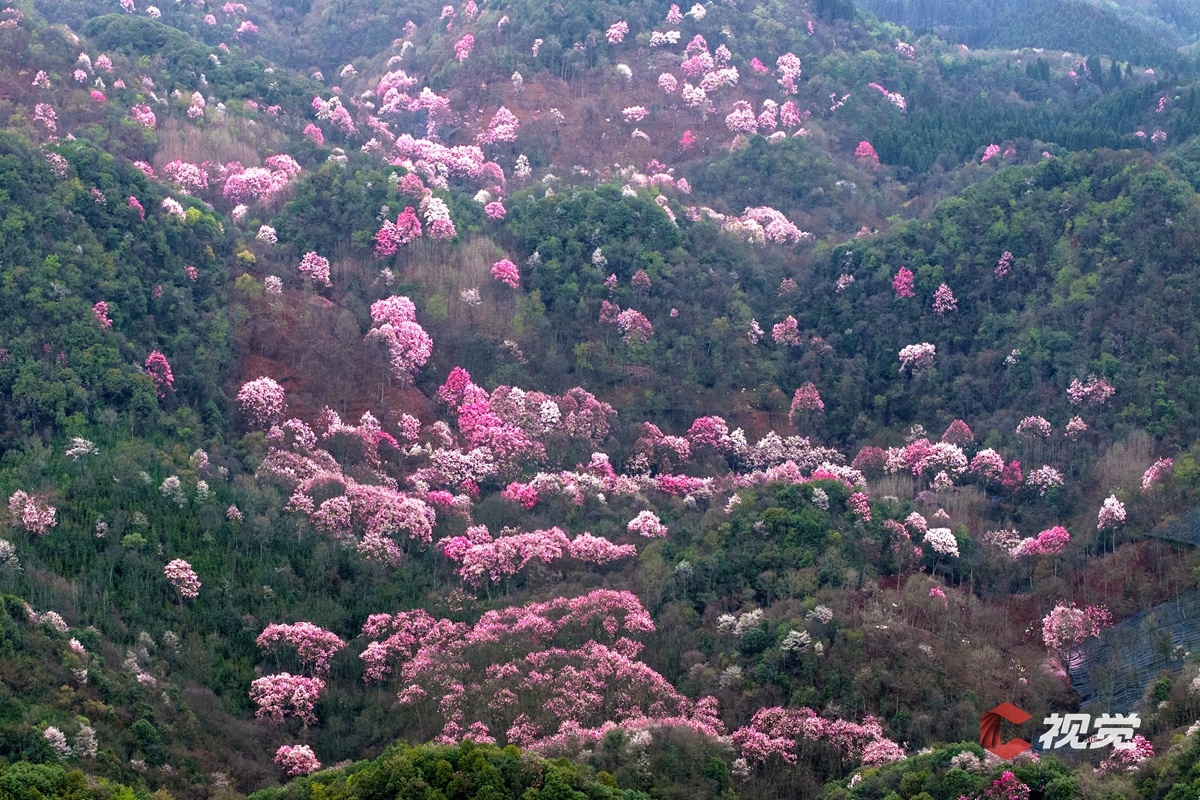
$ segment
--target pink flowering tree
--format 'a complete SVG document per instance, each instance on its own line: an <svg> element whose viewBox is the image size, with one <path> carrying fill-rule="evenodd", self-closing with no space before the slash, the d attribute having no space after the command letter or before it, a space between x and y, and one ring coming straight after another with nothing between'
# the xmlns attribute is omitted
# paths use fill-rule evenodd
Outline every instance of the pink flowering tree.
<svg viewBox="0 0 1200 800"><path fill-rule="evenodd" d="M940 316L953 311L957 310L957 302L950 287L946 284L942 283L935 292L933 306L933 311Z"/></svg>
<svg viewBox="0 0 1200 800"><path fill-rule="evenodd" d="M897 299L903 299L915 297L914 284L914 273L906 267L902 266L894 277L892 283L893 290Z"/></svg>
<svg viewBox="0 0 1200 800"><path fill-rule="evenodd" d="M307 252L300 262L299 269L301 276L310 279L315 283L322 284L327 287L332 286L330 275L330 263L328 259L313 252Z"/></svg>
<svg viewBox="0 0 1200 800"><path fill-rule="evenodd" d="M371 316L374 324L366 336L366 340L380 342L387 348L393 375L403 381L409 381L415 372L427 362L432 353L432 340L416 320L415 306L407 297L394 296L375 302L371 308Z"/></svg>
<svg viewBox="0 0 1200 800"><path fill-rule="evenodd" d="M856 159L863 165L874 168L879 166L879 158L875 148L866 140L860 142L856 149L854 154Z"/></svg>
<svg viewBox="0 0 1200 800"><path fill-rule="evenodd" d="M648 510L643 510L632 520L626 526L628 531L649 538L665 537L668 532L667 527L661 523L657 515Z"/></svg>
<svg viewBox="0 0 1200 800"><path fill-rule="evenodd" d="M994 273L997 278L1005 278L1010 274L1013 264L1013 254L1005 250L998 260L995 268Z"/></svg>
<svg viewBox="0 0 1200 800"><path fill-rule="evenodd" d="M1040 532L1036 537L1023 539L1015 548L1012 554L1014 558L1034 556L1051 556L1061 554L1065 549L1070 540L1070 535L1066 528L1059 526L1054 526Z"/></svg>
<svg viewBox="0 0 1200 800"><path fill-rule="evenodd" d="M635 596L627 592L596 590L586 595L488 611L473 624L434 618L421 610L369 616L361 634L368 644L361 656L367 682L397 678L400 704L413 706L422 715L445 720L438 743L457 743L468 737L478 742L512 744L545 753L595 743L618 726L629 733L658 724L685 726L705 736L724 734L712 697L692 703L638 658L642 645L631 637L654 630L652 619Z"/></svg>
<svg viewBox="0 0 1200 800"><path fill-rule="evenodd" d="M199 595L201 583L189 562L183 559L174 559L164 566L164 574L169 583L177 590L183 599L196 599Z"/></svg>
<svg viewBox="0 0 1200 800"><path fill-rule="evenodd" d="M491 269L491 275L497 281L515 289L520 287L520 276L517 266L510 260L506 258L494 263Z"/></svg>
<svg viewBox="0 0 1200 800"><path fill-rule="evenodd" d="M772 338L775 343L798 347L801 343L798 327L798 323L794 316L789 315L781 322L774 325L772 329Z"/></svg>
<svg viewBox="0 0 1200 800"><path fill-rule="evenodd" d="M794 428L797 424L798 420L818 418L824 412L825 406L815 385L810 381L798 388L794 394L789 413L789 422Z"/></svg>
<svg viewBox="0 0 1200 800"><path fill-rule="evenodd" d="M302 621L292 624L272 624L263 630L257 640L258 646L267 651L277 651L282 648L294 649L302 664L318 677L328 677L332 657L340 650L346 646L346 642L332 632L307 621Z"/></svg>
<svg viewBox="0 0 1200 800"><path fill-rule="evenodd" d="M642 313L632 309L627 309L617 314L615 322L623 333L623 340L627 345L644 344L651 338L653 331L651 323Z"/></svg>
<svg viewBox="0 0 1200 800"><path fill-rule="evenodd" d="M102 328L106 330L110 329L112 325L112 321L109 315L109 305L104 301L99 301L93 305L93 313Z"/></svg>
<svg viewBox="0 0 1200 800"><path fill-rule="evenodd" d="M148 356L145 362L145 369L156 387L159 399L165 398L168 391L173 391L173 374L170 366L164 354L154 349Z"/></svg>
<svg viewBox="0 0 1200 800"><path fill-rule="evenodd" d="M321 765L314 752L308 745L283 745L277 750L274 760L284 771L289 777L299 777L308 775L319 770Z"/></svg>
<svg viewBox="0 0 1200 800"><path fill-rule="evenodd" d="M287 717L297 717L305 727L316 724L315 704L326 687L325 681L319 678L294 675L285 672L262 677L253 681L250 688L249 697L257 706L256 717L281 726Z"/></svg>
<svg viewBox="0 0 1200 800"><path fill-rule="evenodd" d="M1073 406L1085 405L1102 406L1115 394L1115 389L1102 377L1098 378L1090 374L1085 382L1074 378L1067 390L1068 398Z"/></svg>
<svg viewBox="0 0 1200 800"><path fill-rule="evenodd" d="M919 343L906 346L899 351L899 359L901 364L900 373L907 368L911 370L914 375L933 366L936 355L936 346L930 343Z"/></svg>
<svg viewBox="0 0 1200 800"><path fill-rule="evenodd" d="M56 526L56 508L50 504L45 496L32 496L22 490L18 490L9 497L8 508L12 518L12 524L23 528L27 531L37 536L45 535L50 529Z"/></svg>
<svg viewBox="0 0 1200 800"><path fill-rule="evenodd" d="M243 384L236 398L241 411L257 426L267 428L281 421L287 409L285 391L281 385L269 377L262 377Z"/></svg>
<svg viewBox="0 0 1200 800"><path fill-rule="evenodd" d="M1080 609L1073 604L1069 605L1059 604L1043 618L1042 636L1051 656L1061 667L1065 667L1071 650L1081 644L1089 637L1100 637L1102 630L1112 625L1112 615L1104 605L1090 605Z"/></svg>
<svg viewBox="0 0 1200 800"><path fill-rule="evenodd" d="M1115 529L1126 521L1126 510L1124 505L1114 494L1106 498L1098 515L1097 530Z"/></svg>
<svg viewBox="0 0 1200 800"><path fill-rule="evenodd" d="M869 766L879 766L905 758L905 752L900 745L886 737L880 724L873 716L864 717L860 724L840 719L826 720L810 708L788 709L772 707L759 709L751 719L750 724L735 731L732 738L739 754L750 763L760 764L777 757L786 763L795 764L798 759L797 751L803 742L819 742L832 746L848 757Z"/></svg>

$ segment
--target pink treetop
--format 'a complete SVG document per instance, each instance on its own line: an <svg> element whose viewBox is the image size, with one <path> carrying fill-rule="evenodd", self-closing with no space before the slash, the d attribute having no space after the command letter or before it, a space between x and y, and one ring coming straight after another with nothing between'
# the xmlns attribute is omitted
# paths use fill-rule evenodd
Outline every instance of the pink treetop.
<svg viewBox="0 0 1200 800"><path fill-rule="evenodd" d="M427 362L432 353L432 340L415 319L415 306L407 297L394 296L375 302L371 308L371 317L375 324L366 336L368 341L379 341L388 348L393 373L403 380L411 379L412 374Z"/></svg>
<svg viewBox="0 0 1200 800"><path fill-rule="evenodd" d="M1033 415L1022 419L1017 426L1015 431L1017 435L1027 438L1038 438L1049 439L1052 434L1052 427L1048 420L1040 416Z"/></svg>
<svg viewBox="0 0 1200 800"><path fill-rule="evenodd" d="M815 385L810 381L798 388L794 394L789 415L789 423L794 426L799 415L805 413L822 415L825 406Z"/></svg>
<svg viewBox="0 0 1200 800"><path fill-rule="evenodd" d="M793 346L799 346L801 342L798 329L798 322L793 316L789 315L785 320L774 325L772 329L772 338L775 343Z"/></svg>
<svg viewBox="0 0 1200 800"><path fill-rule="evenodd" d="M346 646L346 642L332 632L310 622L303 621L292 624L272 624L263 630L257 640L257 645L267 651L281 645L294 648L303 664L312 670L315 676L324 677L328 675L332 656Z"/></svg>
<svg viewBox="0 0 1200 800"><path fill-rule="evenodd" d="M848 497L847 502L847 509L860 518L862 522L867 523L871 522L871 515L868 495L862 492L855 492Z"/></svg>
<svg viewBox="0 0 1200 800"><path fill-rule="evenodd" d="M287 409L285 392L281 385L269 377L261 377L243 385L237 396L237 401L241 409L256 425L265 428L278 423L283 417Z"/></svg>
<svg viewBox="0 0 1200 800"><path fill-rule="evenodd" d="M1001 148L994 143L987 146L983 155L981 158L981 164L993 158L1001 153Z"/></svg>
<svg viewBox="0 0 1200 800"><path fill-rule="evenodd" d="M299 270L302 276L309 278L316 283L321 283L328 287L332 286L330 275L330 263L328 259L313 252L307 252L299 264Z"/></svg>
<svg viewBox="0 0 1200 800"><path fill-rule="evenodd" d="M306 126L303 131L303 135L310 140L317 146L322 146L325 142L323 132L321 128L310 122Z"/></svg>
<svg viewBox="0 0 1200 800"><path fill-rule="evenodd" d="M930 343L919 343L906 346L899 351L899 357L901 364L901 373L907 367L912 369L913 373L932 367L936 354L936 346Z"/></svg>
<svg viewBox="0 0 1200 800"><path fill-rule="evenodd" d="M168 390L173 390L173 375L169 364L166 358L161 352L154 350L148 356L145 362L145 368L158 390L158 398L165 398Z"/></svg>
<svg viewBox="0 0 1200 800"><path fill-rule="evenodd" d="M860 162L870 166L877 167L879 164L879 158L875 148L866 140L860 142L855 151L855 156Z"/></svg>
<svg viewBox="0 0 1200 800"><path fill-rule="evenodd" d="M1055 526L1039 533L1037 537L1022 540L1013 551L1013 558L1029 556L1057 555L1063 552L1070 540L1070 533L1061 526Z"/></svg>
<svg viewBox="0 0 1200 800"><path fill-rule="evenodd" d="M621 44L629 31L629 27L627 22L623 20L613 24L607 29L606 34L607 41L611 44Z"/></svg>
<svg viewBox="0 0 1200 800"><path fill-rule="evenodd" d="M967 424L962 419L955 419L948 427L942 437L942 441L957 445L964 445L972 443L975 438L973 433Z"/></svg>
<svg viewBox="0 0 1200 800"><path fill-rule="evenodd" d="M469 56L474 46L475 40L472 34L467 34L454 44L454 48L456 59L461 63Z"/></svg>
<svg viewBox="0 0 1200 800"><path fill-rule="evenodd" d="M249 694L250 698L258 707L256 717L263 718L274 724L283 724L285 717L290 716L298 717L305 727L316 724L317 719L314 710L315 704L327 684L321 678L297 676L285 672L258 678L252 682Z"/></svg>
<svg viewBox="0 0 1200 800"><path fill-rule="evenodd" d="M616 323L624 333L623 340L626 344L644 344L651 338L653 331L651 323L642 313L632 309L627 309L616 314Z"/></svg>
<svg viewBox="0 0 1200 800"><path fill-rule="evenodd" d="M1098 516L1097 530L1104 530L1110 528L1115 528L1124 522L1126 518L1126 510L1124 504L1114 495L1110 495L1104 502Z"/></svg>
<svg viewBox="0 0 1200 800"><path fill-rule="evenodd" d="M998 260L994 273L997 278L1003 278L1007 276L1011 270L1013 255L1010 251L1005 251Z"/></svg>
<svg viewBox="0 0 1200 800"><path fill-rule="evenodd" d="M164 566L164 574L167 579L179 592L184 599L194 599L198 597L201 583L189 562L182 559L174 559Z"/></svg>
<svg viewBox="0 0 1200 800"><path fill-rule="evenodd" d="M496 201L488 202L484 207L484 213L487 218L493 220L501 221L505 219L507 212L502 202Z"/></svg>
<svg viewBox="0 0 1200 800"><path fill-rule="evenodd" d="M902 266L893 279L892 285L897 299L902 299L915 297L914 284L914 273L906 267Z"/></svg>
<svg viewBox="0 0 1200 800"><path fill-rule="evenodd" d="M8 509L13 518L13 524L22 526L25 530L38 536L46 534L51 528L56 526L56 508L50 505L44 496L31 496L22 490L18 490L8 499Z"/></svg>
<svg viewBox="0 0 1200 800"><path fill-rule="evenodd" d="M797 760L797 745L803 740L829 742L852 758L862 760L864 764L877 766L904 758L904 751L899 745L885 737L881 726L874 717L865 716L860 724L839 719L826 721L809 708L789 709L772 707L759 709L752 718L750 724L733 732L733 743L743 758L761 764L776 755L787 763L794 764Z"/></svg>
<svg viewBox="0 0 1200 800"><path fill-rule="evenodd" d="M1098 378L1089 374L1086 383L1074 378L1067 391L1068 397L1072 405L1104 405L1115 393L1115 389L1102 377Z"/></svg>
<svg viewBox="0 0 1200 800"><path fill-rule="evenodd" d="M494 263L491 269L492 276L495 280L515 289L520 287L520 276L517 266L510 260L506 258Z"/></svg>
<svg viewBox="0 0 1200 800"><path fill-rule="evenodd" d="M648 538L666 537L668 531L667 527L661 523L657 515L648 510L643 510L632 520L627 524L627 530L632 533L637 533Z"/></svg>
<svg viewBox="0 0 1200 800"><path fill-rule="evenodd" d="M307 745L283 745L277 750L274 760L276 764L280 765L288 776L297 777L308 775L320 769L321 765L312 749Z"/></svg>
<svg viewBox="0 0 1200 800"><path fill-rule="evenodd" d="M935 292L933 306L933 311L940 316L952 311L957 310L957 302L948 284L942 283Z"/></svg>
<svg viewBox="0 0 1200 800"><path fill-rule="evenodd" d="M109 315L109 309L108 304L104 301L99 301L93 305L93 313L101 325L105 330L110 329L112 325L112 321Z"/></svg>
<svg viewBox="0 0 1200 800"><path fill-rule="evenodd" d="M1104 605L1090 606L1080 609L1073 605L1058 604L1043 620L1043 639L1051 653L1061 658L1071 649L1080 644L1089 637L1099 637L1103 629L1112 625L1112 616Z"/></svg>
<svg viewBox="0 0 1200 800"><path fill-rule="evenodd" d="M1148 468L1143 475L1141 482L1141 488L1143 492L1149 491L1154 484L1160 481L1162 477L1173 469L1173 459L1169 458L1165 458L1157 461Z"/></svg>

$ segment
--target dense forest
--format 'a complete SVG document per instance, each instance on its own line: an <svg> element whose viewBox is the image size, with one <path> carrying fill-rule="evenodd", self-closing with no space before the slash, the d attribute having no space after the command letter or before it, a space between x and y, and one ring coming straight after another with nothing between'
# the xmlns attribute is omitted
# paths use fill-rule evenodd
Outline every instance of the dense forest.
<svg viewBox="0 0 1200 800"><path fill-rule="evenodd" d="M19 0L0 12L0 493L0 798L137 798L812 798L886 800L1185 798L1197 794L1200 626L1163 622L1200 590L1195 514L1200 482L1200 67L1192 56L1200 19L1181 2L982 4L768 0L704 3L495 0L451 5L374 0L147 3L143 0ZM1072 713L1140 715L1124 747L1055 748L1041 720ZM1034 742L1033 750L1004 761L979 745L980 715L1007 701L1032 716L1004 732ZM1119 651L1135 624L1152 671L1086 659L1087 647ZM1146 686L1123 708L1088 687Z"/></svg>

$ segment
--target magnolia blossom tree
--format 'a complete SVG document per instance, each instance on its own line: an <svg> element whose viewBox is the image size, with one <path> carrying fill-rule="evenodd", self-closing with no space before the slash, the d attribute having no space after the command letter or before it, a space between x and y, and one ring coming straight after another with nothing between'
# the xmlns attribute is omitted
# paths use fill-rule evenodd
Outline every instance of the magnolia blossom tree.
<svg viewBox="0 0 1200 800"><path fill-rule="evenodd" d="M415 372L427 362L432 353L432 340L416 320L415 306L406 296L392 296L371 305L371 317L374 324L365 339L383 343L388 351L392 373L400 380L409 381Z"/></svg>
<svg viewBox="0 0 1200 800"><path fill-rule="evenodd" d="M325 681L319 678L294 675L286 672L258 678L252 682L249 697L258 707L255 716L281 726L287 717L297 717L305 727L316 724L315 704L326 687Z"/></svg>
<svg viewBox="0 0 1200 800"><path fill-rule="evenodd" d="M310 251L302 259L299 266L300 275L310 279L315 283L320 283L327 287L332 287L330 275L330 263L328 259Z"/></svg>
<svg viewBox="0 0 1200 800"><path fill-rule="evenodd" d="M1098 515L1097 529L1102 531L1106 529L1115 528L1126 521L1126 510L1124 505L1114 494L1106 498Z"/></svg>
<svg viewBox="0 0 1200 800"><path fill-rule="evenodd" d="M281 385L270 377L261 377L244 384L239 391L236 400L243 413L255 424L264 429L281 421L287 409L285 391Z"/></svg>
<svg viewBox="0 0 1200 800"><path fill-rule="evenodd" d="M915 298L914 284L915 274L905 266L901 266L892 281L892 286L897 299Z"/></svg>
<svg viewBox="0 0 1200 800"><path fill-rule="evenodd" d="M933 366L936 354L936 346L930 343L918 343L905 346L899 352L899 357L901 364L900 372L902 373L905 368L909 368L915 374Z"/></svg>
<svg viewBox="0 0 1200 800"><path fill-rule="evenodd" d="M637 533L648 538L666 537L669 529L661 523L657 515L648 510L643 510L632 520L627 524L627 530L632 533Z"/></svg>
<svg viewBox="0 0 1200 800"><path fill-rule="evenodd" d="M798 419L811 416L818 416L824 412L825 406L815 385L810 381L798 388L794 394L789 414L789 422L792 426L796 425Z"/></svg>
<svg viewBox="0 0 1200 800"><path fill-rule="evenodd" d="M1112 616L1106 607L1089 605L1081 609L1073 605L1058 604L1053 610L1044 617L1042 631L1043 639L1051 655L1061 665L1065 666L1069 652L1090 637L1099 637L1103 629L1112 625Z"/></svg>
<svg viewBox="0 0 1200 800"><path fill-rule="evenodd" d="M283 745L276 752L274 762L283 768L284 772L289 776L296 777L308 775L320 769L321 765L314 752L308 745Z"/></svg>
<svg viewBox="0 0 1200 800"><path fill-rule="evenodd" d="M183 559L174 559L164 566L164 574L167 579L184 599L194 599L198 597L201 584L190 563Z"/></svg>
<svg viewBox="0 0 1200 800"><path fill-rule="evenodd" d="M491 269L491 275L497 281L515 289L520 287L520 277L518 267L510 260L506 258L494 263Z"/></svg>
<svg viewBox="0 0 1200 800"><path fill-rule="evenodd" d="M145 369L156 386L159 399L165 398L168 391L173 391L173 373L165 355L155 349L148 356L145 362Z"/></svg>
<svg viewBox="0 0 1200 800"><path fill-rule="evenodd" d="M294 650L302 664L320 678L328 676L332 657L340 650L346 646L346 642L332 632L307 621L302 621L292 624L272 624L263 630L257 640L258 647L268 651L289 648Z"/></svg>
<svg viewBox="0 0 1200 800"><path fill-rule="evenodd" d="M50 504L45 496L31 496L22 490L18 490L11 495L8 501L8 508L11 515L13 525L22 527L27 531L37 536L44 535L57 524L56 517L56 508Z"/></svg>

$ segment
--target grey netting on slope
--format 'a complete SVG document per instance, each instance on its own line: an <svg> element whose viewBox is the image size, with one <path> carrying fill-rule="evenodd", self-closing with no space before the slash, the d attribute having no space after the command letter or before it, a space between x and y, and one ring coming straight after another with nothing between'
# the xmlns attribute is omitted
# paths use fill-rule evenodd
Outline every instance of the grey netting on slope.
<svg viewBox="0 0 1200 800"><path fill-rule="evenodd" d="M1188 510L1176 518L1163 523L1145 535L1200 546L1200 506Z"/></svg>
<svg viewBox="0 0 1200 800"><path fill-rule="evenodd" d="M1200 653L1200 591L1193 591L1129 618L1105 631L1101 639L1090 639L1072 654L1070 673L1073 689L1081 696L1083 709L1112 713L1128 713L1138 711L1151 683L1164 672L1178 670L1191 653Z"/></svg>

